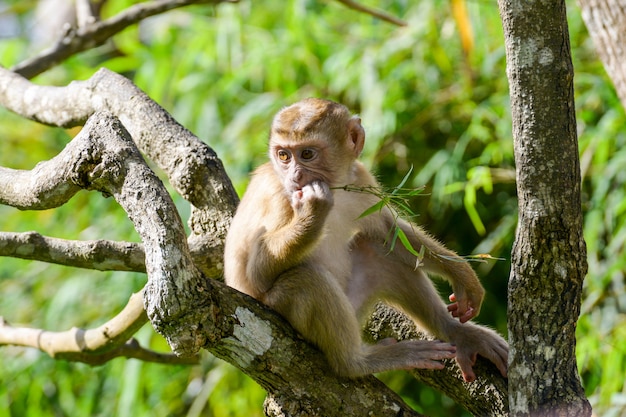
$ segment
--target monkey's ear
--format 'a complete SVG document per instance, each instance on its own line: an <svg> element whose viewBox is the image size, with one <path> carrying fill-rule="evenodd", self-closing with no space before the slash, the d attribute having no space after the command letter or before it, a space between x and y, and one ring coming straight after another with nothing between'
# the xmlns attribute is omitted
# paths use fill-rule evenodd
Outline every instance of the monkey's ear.
<svg viewBox="0 0 626 417"><path fill-rule="evenodd" d="M350 119L348 123L349 139L348 143L349 147L353 150L355 157L358 157L362 151L364 146L365 134L364 128L362 127L360 117L355 116Z"/></svg>

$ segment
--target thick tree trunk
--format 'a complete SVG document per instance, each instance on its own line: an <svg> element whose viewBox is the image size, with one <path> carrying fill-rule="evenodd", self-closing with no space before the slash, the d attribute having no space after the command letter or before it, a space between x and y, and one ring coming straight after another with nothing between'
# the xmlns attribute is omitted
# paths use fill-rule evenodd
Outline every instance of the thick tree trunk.
<svg viewBox="0 0 626 417"><path fill-rule="evenodd" d="M583 19L596 46L597 51L609 76L613 82L623 106L626 108L626 67L624 63L626 59L626 1L622 0L615 1L603 0L579 0Z"/></svg>
<svg viewBox="0 0 626 417"><path fill-rule="evenodd" d="M510 416L590 416L591 408L585 397L577 371L575 353L575 328L579 313L583 279L587 269L585 244L583 239L580 188L580 177L573 88L573 73L564 1L528 2L521 0L498 0L504 28L510 89L519 204L519 224L512 256L512 267L509 286L509 341L510 345L509 396Z"/></svg>

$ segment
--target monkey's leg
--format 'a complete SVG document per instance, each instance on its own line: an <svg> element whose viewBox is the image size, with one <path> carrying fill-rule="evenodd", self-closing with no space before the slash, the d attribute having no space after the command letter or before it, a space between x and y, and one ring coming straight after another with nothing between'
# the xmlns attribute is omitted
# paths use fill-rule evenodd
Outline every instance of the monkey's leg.
<svg viewBox="0 0 626 417"><path fill-rule="evenodd" d="M434 336L454 344L457 349L456 359L466 381L473 381L476 377L472 368L479 354L493 362L504 376L506 376L508 346L502 337L492 330L470 322L461 323L450 315L443 301L430 280L419 268L415 269L394 260L393 254L388 254L383 247L363 242L357 249L361 249L363 254L359 254L359 250L353 249L355 260L353 270L354 279L361 283L358 288L368 288L373 294L359 295L351 293L351 300L371 299L377 296L390 303L398 306L417 321Z"/></svg>
<svg viewBox="0 0 626 417"><path fill-rule="evenodd" d="M437 360L454 357L455 348L447 343L424 341L405 341L391 344L387 343L371 346L363 345L361 338L361 329L354 310L347 297L335 279L325 270L316 269L314 265L302 265L286 272L277 279L274 285L261 300L280 313L308 340L314 343L323 351L334 370L341 375L354 377L394 369L406 369L419 368L440 369L444 365Z"/></svg>
<svg viewBox="0 0 626 417"><path fill-rule="evenodd" d="M470 322L462 323L450 316L444 303L435 289L431 281L420 270L394 274L388 290L383 297L390 302L397 305L420 322L437 337L455 344L457 351L456 359L466 381L471 382L476 378L472 368L478 355L485 357L494 363L498 368L503 376L507 376L508 346L505 340L494 331L486 327Z"/></svg>

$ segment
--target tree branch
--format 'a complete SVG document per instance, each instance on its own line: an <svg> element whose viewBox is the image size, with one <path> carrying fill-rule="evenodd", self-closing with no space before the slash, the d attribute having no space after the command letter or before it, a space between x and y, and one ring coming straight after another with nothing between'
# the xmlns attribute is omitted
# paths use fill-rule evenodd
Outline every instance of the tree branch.
<svg viewBox="0 0 626 417"><path fill-rule="evenodd" d="M155 352L144 348L131 336L147 322L147 317L143 308L141 292L131 296L125 308L116 316L103 325L93 329L83 329L75 328L62 332L54 332L31 328L13 327L0 316L0 345L12 345L37 348L47 353L53 358L86 363L92 365L99 365L117 357L133 358L151 362L174 364L197 364L197 358L180 358L175 355Z"/></svg>
<svg viewBox="0 0 626 417"><path fill-rule="evenodd" d="M349 8L372 16L387 22L400 26L407 26L406 22L391 15L382 11L372 8L363 5L353 0L336 0L345 6Z"/></svg>
<svg viewBox="0 0 626 417"><path fill-rule="evenodd" d="M414 378L444 393L457 403L463 406L474 415L481 416L500 416L508 414L508 380L502 376L494 364L483 358L479 358L473 368L476 374L477 380L471 383L464 382L461 372L454 360L444 361L446 365L445 369L436 371L421 369L415 369L410 371ZM432 339L432 337L422 332L409 317L396 309L379 302L365 329L364 339L374 343L386 338L392 338L396 340L417 339ZM468 322L468 326L473 324Z"/></svg>
<svg viewBox="0 0 626 417"><path fill-rule="evenodd" d="M279 416L305 416L344 417L348 415L365 415L375 409L377 416L420 416L395 393L373 376L356 379L340 378L330 368L322 353L303 340L287 322L275 312L254 299L231 288L216 280L209 280L205 298L199 301L193 310L189 310L183 320L197 325L206 335L205 348L214 355L232 364L247 374L269 393L265 405L266 415ZM349 395L345 394L349 386Z"/></svg>
<svg viewBox="0 0 626 417"><path fill-rule="evenodd" d="M0 317L0 345L14 345L38 348L55 358L80 361L91 364L100 364L115 357L120 356L151 359L155 361L162 355L142 349L137 342L128 342L132 335L147 322L147 317L143 308L141 292L132 295L124 309L116 316L103 325L93 329L83 329L75 328L62 332L52 332L39 329L13 327ZM170 355L166 355L161 359L171 361Z"/></svg>
<svg viewBox="0 0 626 417"><path fill-rule="evenodd" d="M196 265L206 276L220 277L222 269L223 243L238 200L237 194L219 159L213 150L173 119L169 114L129 80L106 69L101 69L88 80L73 82L65 87L36 86L19 75L0 67L0 104L19 115L45 124L64 127L80 126L95 111L107 111L119 118L141 151L166 173L172 185L191 205L189 245ZM72 187L63 193L74 193L79 189ZM59 195L57 205L62 204L63 195ZM17 195L22 191L15 189L12 195Z"/></svg>
<svg viewBox="0 0 626 417"><path fill-rule="evenodd" d="M144 290L146 311L156 329L165 335L174 352L184 355L194 355L199 349L197 329L187 328L186 323L174 320L194 305L195 297L201 298L205 279L193 264L186 242L186 235L176 208L164 186L147 165L119 120L106 113L95 113L74 139L61 153L49 161L38 164L35 169L28 171L2 169L0 177L0 202L22 208L44 208L57 206L65 201L80 188L99 191L113 196L127 213L143 242L146 255L145 264L149 279Z"/></svg>
<svg viewBox="0 0 626 417"><path fill-rule="evenodd" d="M74 267L107 271L125 271L146 272L145 265L145 257L142 244L137 243L108 241L104 240L80 241L45 237L36 232L15 233L7 232L0 232L0 256L9 256L18 258L45 262ZM4 184L2 177L2 167L0 167L0 184ZM4 187L0 186L0 196Z"/></svg>
<svg viewBox="0 0 626 417"><path fill-rule="evenodd" d="M148 17L163 13L170 10L194 4L216 4L222 2L234 2L238 0L156 0L133 5L129 7L115 16L103 21L97 21L72 29L60 39L51 47L43 51L38 55L14 66L11 70L29 79L38 75L68 58L76 54L101 45L113 36L130 26Z"/></svg>

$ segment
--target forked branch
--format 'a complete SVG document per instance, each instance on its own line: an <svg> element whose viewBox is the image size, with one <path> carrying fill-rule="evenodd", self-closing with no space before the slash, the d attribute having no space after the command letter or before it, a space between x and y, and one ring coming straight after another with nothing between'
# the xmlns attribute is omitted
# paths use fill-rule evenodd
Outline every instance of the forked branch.
<svg viewBox="0 0 626 417"><path fill-rule="evenodd" d="M140 151L165 172L176 191L191 204L189 244L197 267L208 277L221 277L223 244L238 198L221 162L213 150L173 119L168 113L125 77L102 68L88 80L73 82L65 87L52 87L35 85L19 75L0 67L0 105L24 117L54 126L69 127L81 125L96 111L106 111L120 120ZM79 189L69 184L67 189L55 191L54 198L56 207ZM32 202L19 202L20 206L37 208L35 200L44 198L33 194L29 197ZM20 197L22 189L12 189L11 194L16 201L22 201L27 197ZM45 196L47 206L53 206L49 196ZM13 172L14 179L24 174ZM30 176L38 174L36 169Z"/></svg>
<svg viewBox="0 0 626 417"><path fill-rule="evenodd" d="M119 120L107 113L99 112L93 115L81 131L60 154L48 161L40 163L31 171L0 168L0 203L25 209L43 209L61 205L80 189L95 190L114 197L126 212L142 240L145 250L145 262L148 279L144 292L147 313L156 329L166 334L171 347L177 354L194 355L200 348L202 337L197 335L197 329L190 329L183 326L165 331L158 326L165 326L175 318L185 313L183 305L200 290L205 279L193 264L186 242L186 235L175 205L164 186L146 164L136 146Z"/></svg>

